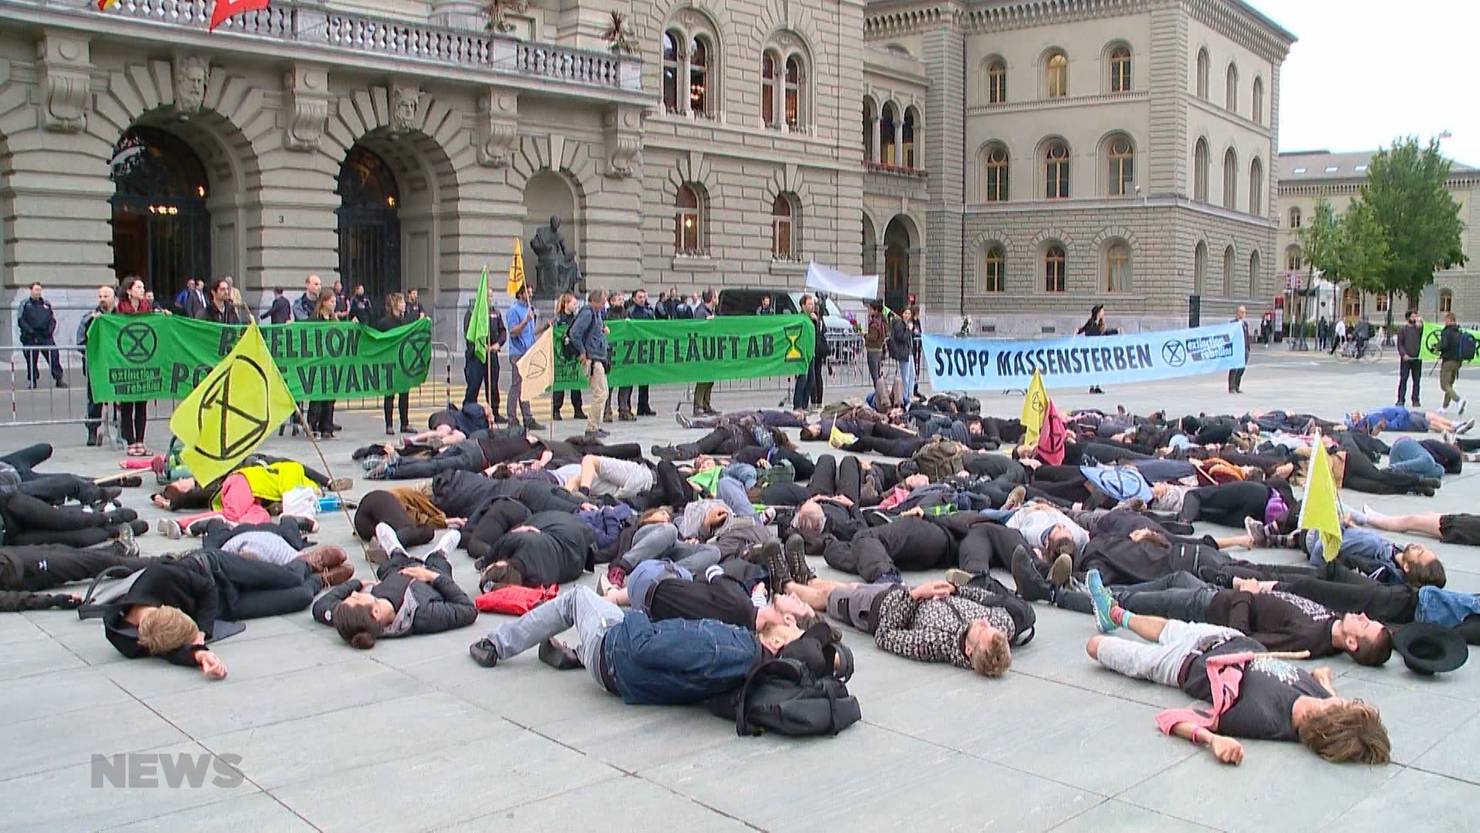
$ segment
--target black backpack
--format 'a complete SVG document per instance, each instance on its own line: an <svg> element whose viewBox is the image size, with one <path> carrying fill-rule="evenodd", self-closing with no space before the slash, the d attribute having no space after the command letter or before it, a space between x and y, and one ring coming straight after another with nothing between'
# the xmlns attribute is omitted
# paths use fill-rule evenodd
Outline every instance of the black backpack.
<svg viewBox="0 0 1480 833"><path fill-rule="evenodd" d="M588 313L589 307L578 312L576 317L566 328L560 344L560 356L567 361L577 359L581 354L581 348L572 339L570 334L579 320L580 316Z"/></svg>
<svg viewBox="0 0 1480 833"><path fill-rule="evenodd" d="M830 643L822 646L822 656L832 673L817 675L800 659L777 658L764 661L750 672L740 689L710 698L708 705L712 713L735 721L737 735L754 737L767 731L790 736L834 735L862 719L858 701L847 690L846 683L853 671L852 653L842 644Z"/></svg>
<svg viewBox="0 0 1480 833"><path fill-rule="evenodd" d="M1467 362L1475 360L1477 350L1477 343L1474 335L1466 331L1461 330L1459 338L1459 357L1461 361Z"/></svg>

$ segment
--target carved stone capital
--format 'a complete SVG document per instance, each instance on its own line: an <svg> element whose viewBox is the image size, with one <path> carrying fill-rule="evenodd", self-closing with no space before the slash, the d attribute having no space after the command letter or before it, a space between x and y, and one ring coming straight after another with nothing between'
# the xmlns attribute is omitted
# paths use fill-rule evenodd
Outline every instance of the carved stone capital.
<svg viewBox="0 0 1480 833"><path fill-rule="evenodd" d="M174 104L177 112L188 114L198 113L202 108L210 76L210 65L208 57L197 54L176 54L173 64L175 88L174 92L175 98Z"/></svg>
<svg viewBox="0 0 1480 833"><path fill-rule="evenodd" d="M90 43L88 39L68 33L48 31L37 42L38 75L41 94L39 105L42 125L48 131L70 133L80 132L86 127L89 98Z"/></svg>
<svg viewBox="0 0 1480 833"><path fill-rule="evenodd" d="M635 162L642 148L643 130L643 113L638 107L613 107L605 112L603 117L607 163L605 175L612 178L624 178L632 176Z"/></svg>
<svg viewBox="0 0 1480 833"><path fill-rule="evenodd" d="M420 129L419 106L424 91L416 85L405 85L393 83L391 87L391 97L392 109L390 117L390 125L392 132L403 133Z"/></svg>
<svg viewBox="0 0 1480 833"><path fill-rule="evenodd" d="M479 98L476 137L479 163L483 166L497 168L505 167L510 163L513 151L518 141L518 94L511 90L491 88Z"/></svg>
<svg viewBox="0 0 1480 833"><path fill-rule="evenodd" d="M284 146L293 151L311 151L317 149L328 119L331 95L329 91L327 67L303 63L294 63L284 74L285 101L287 116L284 139Z"/></svg>

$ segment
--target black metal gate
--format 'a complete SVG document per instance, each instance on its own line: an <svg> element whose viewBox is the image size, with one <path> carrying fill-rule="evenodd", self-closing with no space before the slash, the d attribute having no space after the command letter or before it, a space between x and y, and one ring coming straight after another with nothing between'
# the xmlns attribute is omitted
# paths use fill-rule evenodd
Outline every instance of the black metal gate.
<svg viewBox="0 0 1480 833"><path fill-rule="evenodd" d="M114 150L109 171L116 192L111 199L115 274L118 279L136 275L143 278L161 306L168 306L187 278L211 279L210 241L211 223L206 205L207 179L204 165L187 143L161 129L142 126L127 130Z"/></svg>
<svg viewBox="0 0 1480 833"><path fill-rule="evenodd" d="M346 293L351 293L356 285L363 284L378 309L387 293L402 290L398 188L392 172L382 158L365 147L357 145L349 153L341 170L336 191L341 198L341 207L337 210L339 271Z"/></svg>

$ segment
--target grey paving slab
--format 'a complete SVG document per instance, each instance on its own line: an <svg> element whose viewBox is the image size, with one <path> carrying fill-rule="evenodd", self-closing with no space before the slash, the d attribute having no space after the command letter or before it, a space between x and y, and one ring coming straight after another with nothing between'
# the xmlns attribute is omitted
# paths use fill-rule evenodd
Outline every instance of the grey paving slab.
<svg viewBox="0 0 1480 833"><path fill-rule="evenodd" d="M1480 702L1450 697L1450 686L1408 673L1384 682L1377 682L1350 675L1338 678L1333 682L1342 696L1360 698L1379 706L1392 744L1393 760L1403 764L1413 764L1438 743L1480 714ZM1471 773L1470 780L1480 782L1480 773Z"/></svg>
<svg viewBox="0 0 1480 833"><path fill-rule="evenodd" d="M232 797L160 816L111 827L98 828L107 833L157 833L161 831L189 831L193 833L241 833L245 831L257 831L277 833L311 833L315 829L285 806L266 793L256 792Z"/></svg>
<svg viewBox="0 0 1480 833"><path fill-rule="evenodd" d="M118 754L170 745L188 740L182 732L141 703L130 700L102 708L74 711L6 724L7 754L0 759L0 780L86 762L95 754Z"/></svg>
<svg viewBox="0 0 1480 833"><path fill-rule="evenodd" d="M236 643L236 636L218 645L218 651L229 656L229 681L236 683L324 667L356 659L354 650L327 640L304 639L300 630L295 634L284 634ZM196 673L182 673L179 668L156 662L121 662L103 666L104 673L121 687L138 697L147 699L215 686L216 682Z"/></svg>
<svg viewBox="0 0 1480 833"><path fill-rule="evenodd" d="M1358 803L1334 822L1332 828L1348 833L1392 833L1399 830L1420 830L1424 833L1470 833L1476 829L1476 812L1480 805L1480 785L1452 780L1436 774L1409 769L1400 772L1384 786Z"/></svg>
<svg viewBox="0 0 1480 833"><path fill-rule="evenodd" d="M1480 783L1480 717L1474 717L1443 737L1413 762L1415 767L1459 780Z"/></svg>
<svg viewBox="0 0 1480 833"><path fill-rule="evenodd" d="M369 738L354 750L359 754L380 755L380 761L372 766L299 781L272 791L275 796L323 831L406 830L430 829L474 818L619 776L619 771L526 730L507 725L490 736L469 742L434 735L406 748L381 748Z"/></svg>
<svg viewBox="0 0 1480 833"><path fill-rule="evenodd" d="M478 833L504 831L511 833L564 830L600 830L609 833L648 833L658 828L689 833L738 833L755 829L740 821L639 777L618 777L489 814L441 829L443 833Z"/></svg>
<svg viewBox="0 0 1480 833"><path fill-rule="evenodd" d="M49 639L36 638L5 645L0 652L0 680L23 678L32 675L85 666L84 661L62 644Z"/></svg>
<svg viewBox="0 0 1480 833"><path fill-rule="evenodd" d="M46 634L24 615L0 617L0 646L4 646L31 641Z"/></svg>
<svg viewBox="0 0 1480 833"><path fill-rule="evenodd" d="M109 679L101 670L85 667L78 667L70 670L63 670L0 681L0 714L5 714L8 723L21 722L39 718L60 716L83 710L106 710L114 706L133 702L133 697Z"/></svg>
<svg viewBox="0 0 1480 833"><path fill-rule="evenodd" d="M553 722L541 722L535 727L542 734L585 753L626 772L640 772L676 759L728 744L738 740L733 723L718 719L701 706L687 707L628 707L615 714L586 715Z"/></svg>
<svg viewBox="0 0 1480 833"><path fill-rule="evenodd" d="M1192 822L1155 812L1110 798L1054 828L1052 833L1207 833L1213 829Z"/></svg>
<svg viewBox="0 0 1480 833"><path fill-rule="evenodd" d="M231 787L218 786L209 779L199 788L184 787L120 788L107 785L93 787L91 763L75 765L0 782L0 805L5 808L0 824L6 831L35 831L39 833L65 833L101 830L108 827L167 816L172 813L261 792L247 781ZM167 755L202 755L207 751L195 743L183 743L152 750ZM172 829L161 825L151 825L152 830Z"/></svg>

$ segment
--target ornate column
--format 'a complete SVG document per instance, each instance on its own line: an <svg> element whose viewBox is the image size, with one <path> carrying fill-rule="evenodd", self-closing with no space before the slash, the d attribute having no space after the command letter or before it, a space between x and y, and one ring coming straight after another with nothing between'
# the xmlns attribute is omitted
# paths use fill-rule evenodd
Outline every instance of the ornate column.
<svg viewBox="0 0 1480 833"><path fill-rule="evenodd" d="M881 135L881 120L876 112L871 122L870 128L872 135L871 157L868 161L876 164L881 162L882 158Z"/></svg>
<svg viewBox="0 0 1480 833"><path fill-rule="evenodd" d="M904 163L903 156L903 143L902 139L903 131L903 114L901 111L897 116L891 141L893 149L893 165L897 167L902 167Z"/></svg>

